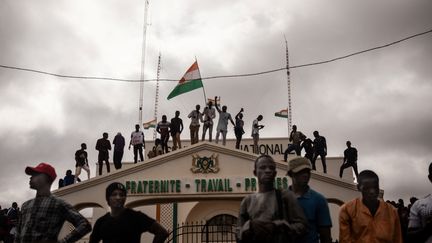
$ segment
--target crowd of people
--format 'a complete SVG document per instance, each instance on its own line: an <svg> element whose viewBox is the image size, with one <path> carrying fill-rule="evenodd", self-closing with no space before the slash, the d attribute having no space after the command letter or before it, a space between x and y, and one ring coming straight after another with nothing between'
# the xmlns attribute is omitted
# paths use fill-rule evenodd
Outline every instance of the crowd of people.
<svg viewBox="0 0 432 243"><path fill-rule="evenodd" d="M276 176L276 164L272 157L265 155L261 155L255 160L254 173L258 180L258 192L246 196L241 203L238 221L238 242L278 242L315 242L328 243L333 242L331 232L332 222L330 216L328 204L324 196L311 188L308 184L311 177L312 164L308 158L299 156L289 161L287 174L292 180L292 184L288 190L275 189L274 180ZM379 177L374 171L364 170L358 174L357 187L361 193L361 197L355 198L343 204L339 211L339 233L337 242L347 243L380 242L396 243L409 242L417 243L424 242L432 242L432 196L430 195L423 199L418 200L411 198L411 204L405 207L402 199L397 203L385 201L379 198ZM428 179L432 182L432 163L430 163Z"/></svg>
<svg viewBox="0 0 432 243"><path fill-rule="evenodd" d="M220 136L222 139L222 145L226 146L226 138L228 130L228 121L233 125L236 138L236 148L239 149L242 139L244 133L243 108L236 114L234 122L231 115L227 110L227 105L221 106L217 103L220 97L215 97L213 106L213 101L209 101L202 112L199 103L187 116L191 120L189 128L191 145L195 144L199 142L199 127L203 124L201 141L204 141L208 131L208 141L213 142L213 121L216 117L216 111L218 112L219 118L216 130L216 143L219 143ZM152 158L169 152L168 143L171 136L173 145L172 151L182 148L181 141L181 134L184 128L183 121L180 117L180 111L175 111L175 115L169 122L166 115L162 115L162 119L156 124L156 131L160 136L154 140L155 144L147 153L147 158ZM104 163L109 174L111 170L109 159L109 153L113 148L113 162L115 169L121 169L126 141L121 132L117 133L112 142L108 140L109 134L105 131L101 138L97 140L95 148L98 152L98 174L102 175ZM83 169L87 172L87 178L90 179L90 168L88 162L87 143L82 143L80 148L75 153L75 174L70 174L69 170L64 178L59 179L59 188L81 181L79 177ZM130 137L129 150L133 147L134 163L141 162L145 159L143 152L145 148L145 141L144 132L140 129L140 125L136 123L135 128ZM258 154L259 132L265 125L259 124L262 120L264 116L260 115L252 122L252 131L251 136L254 142L254 147L253 152ZM70 178L75 177L71 184Z"/></svg>
<svg viewBox="0 0 432 243"><path fill-rule="evenodd" d="M362 196L342 204L339 213L339 236L331 236L332 222L327 201L323 195L309 186L313 166L308 158L299 156L289 159L287 174L291 179L292 183L287 190L276 189L274 183L276 176L276 163L270 155L261 155L255 160L253 173L258 179L258 192L245 196L240 205L237 232L237 242L318 242L327 243L338 237L338 242L430 242L432 238L432 195L422 199L412 198L406 207L402 199L397 202L385 201L379 197L379 176L374 172L368 169L360 172L357 179L357 187ZM91 224L67 202L51 194L51 186L57 176L54 168L46 163L41 163L34 167L26 166L25 173L30 176L30 188L36 190L36 197L23 203L21 210L15 201L9 209L0 210L0 242L75 242L91 231L90 242L139 242L142 232L149 232L155 235L153 242L164 242L169 233L155 220L143 213L124 207L128 191L122 183L114 182L107 186L105 197L111 211L97 219L92 230ZM57 240L64 221L70 222L75 228L62 239ZM428 178L432 183L432 162L428 169Z"/></svg>

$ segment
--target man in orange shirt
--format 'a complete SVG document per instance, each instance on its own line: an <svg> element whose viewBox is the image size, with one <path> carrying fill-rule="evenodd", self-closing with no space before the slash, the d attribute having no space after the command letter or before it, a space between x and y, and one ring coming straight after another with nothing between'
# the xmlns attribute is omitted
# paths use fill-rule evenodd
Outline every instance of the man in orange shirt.
<svg viewBox="0 0 432 243"><path fill-rule="evenodd" d="M339 243L345 243L365 242L372 243L377 242L402 243L402 236L399 218L396 209L391 205L378 198L379 196L379 179L375 172L368 170L360 172L358 179L358 189L362 192L362 197L358 198L346 203L341 207L339 217L339 224L340 228L339 233Z"/></svg>

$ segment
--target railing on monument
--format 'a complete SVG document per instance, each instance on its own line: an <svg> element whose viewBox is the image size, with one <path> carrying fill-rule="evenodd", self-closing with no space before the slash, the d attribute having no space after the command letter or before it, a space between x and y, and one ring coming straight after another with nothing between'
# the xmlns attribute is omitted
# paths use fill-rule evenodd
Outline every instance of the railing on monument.
<svg viewBox="0 0 432 243"><path fill-rule="evenodd" d="M204 222L185 222L175 228L171 231L166 243L202 243L206 242L219 243L223 243L227 242L234 243L236 242L236 225L226 224L215 224L209 225Z"/></svg>

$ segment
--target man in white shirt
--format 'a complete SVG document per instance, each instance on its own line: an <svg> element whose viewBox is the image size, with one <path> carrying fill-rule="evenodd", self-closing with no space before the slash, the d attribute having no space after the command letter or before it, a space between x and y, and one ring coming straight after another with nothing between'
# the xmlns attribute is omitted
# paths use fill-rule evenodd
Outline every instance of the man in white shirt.
<svg viewBox="0 0 432 243"><path fill-rule="evenodd" d="M131 145L133 145L134 157L134 163L137 163L138 158L137 157L139 151L140 161L144 161L143 152L143 147L145 150L144 138L144 134L141 130L140 132L140 126L141 125L137 124L135 126L135 131L131 133L131 138L129 146L129 151L131 147Z"/></svg>
<svg viewBox="0 0 432 243"><path fill-rule="evenodd" d="M226 143L226 137L227 133L228 121L229 120L233 126L235 126L234 122L230 114L230 113L227 112L227 106L224 105L222 108L222 112L220 109L217 104L217 95L215 98L215 105L217 110L219 114L219 119L217 129L216 139L216 143L220 142L219 141L219 135L222 134L222 137L223 139L222 143L225 147ZM219 99L220 101L220 96Z"/></svg>
<svg viewBox="0 0 432 243"><path fill-rule="evenodd" d="M189 116L187 117L191 119L190 128L191 145L198 143L199 138L198 132L199 130L201 117L202 115L199 110L200 110L200 105L196 105L196 109L190 112Z"/></svg>
<svg viewBox="0 0 432 243"><path fill-rule="evenodd" d="M255 154L259 154L259 149L258 145L259 137L259 129L260 131L263 127L264 129L264 125L259 125L259 121L260 121L264 118L262 117L264 116L260 115L253 121L252 128L252 133L251 135L253 139L254 145L254 149L253 149Z"/></svg>
<svg viewBox="0 0 432 243"><path fill-rule="evenodd" d="M432 243L432 196L430 193L428 196L422 199L417 200L412 206L410 210L409 222L408 227L408 237L410 240L410 242L421 242ZM430 163L429 168L429 173L428 178L432 183L432 163Z"/></svg>
<svg viewBox="0 0 432 243"><path fill-rule="evenodd" d="M204 108L202 119L203 124L202 137L202 141L204 141L207 130L209 130L209 142L212 142L212 137L213 123L213 119L216 117L215 110L212 106L214 106L210 100L208 103L208 106Z"/></svg>

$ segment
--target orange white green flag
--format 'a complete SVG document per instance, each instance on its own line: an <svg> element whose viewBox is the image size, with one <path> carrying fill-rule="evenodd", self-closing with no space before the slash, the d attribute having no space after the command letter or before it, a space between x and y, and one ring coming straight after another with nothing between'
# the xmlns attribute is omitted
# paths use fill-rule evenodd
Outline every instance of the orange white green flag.
<svg viewBox="0 0 432 243"><path fill-rule="evenodd" d="M198 65L197 61L195 61L192 65L186 72L182 78L179 81L177 85L171 92L168 96L167 98L168 100L174 97L187 92L203 87L203 85Z"/></svg>
<svg viewBox="0 0 432 243"><path fill-rule="evenodd" d="M288 109L284 109L280 111L275 113L275 116L283 118L288 118Z"/></svg>
<svg viewBox="0 0 432 243"><path fill-rule="evenodd" d="M153 120L143 123L143 127L144 129L155 128L157 123L156 119L153 119Z"/></svg>

